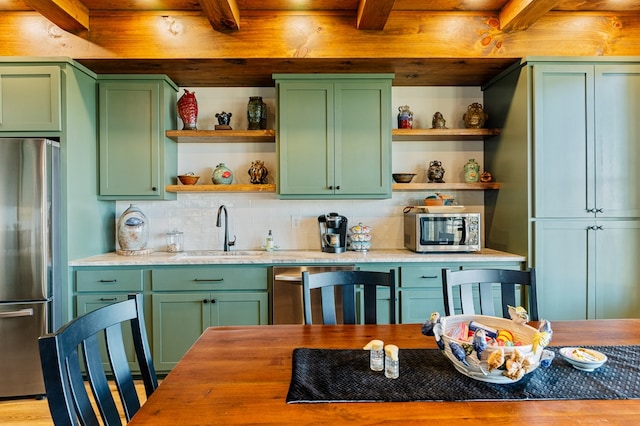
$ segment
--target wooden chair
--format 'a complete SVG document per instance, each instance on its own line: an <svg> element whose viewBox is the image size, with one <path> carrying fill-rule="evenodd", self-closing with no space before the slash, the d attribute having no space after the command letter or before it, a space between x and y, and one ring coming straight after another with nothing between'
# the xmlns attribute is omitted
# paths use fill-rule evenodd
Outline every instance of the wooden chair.
<svg viewBox="0 0 640 426"><path fill-rule="evenodd" d="M395 275L395 270L392 269L388 272L358 271L335 271L310 274L306 271L302 273L304 314L305 324L312 324L311 290L319 288L321 292L322 314L323 323L333 325L337 324L335 288L340 287L342 291L342 315L344 324L357 324L356 299L356 286L362 286L364 297L364 324L377 324L377 302L376 293L379 286L388 288L390 296L390 324L396 324L395 302L396 298Z"/></svg>
<svg viewBox="0 0 640 426"><path fill-rule="evenodd" d="M82 364L86 365L86 374L101 418L105 425L121 425L121 419L107 381L107 377L102 364L99 336L104 336L109 361L126 419L130 420L140 407L140 403L126 356L121 323L130 322L136 355L147 396L151 395L157 387L158 383L150 353L144 320L141 294L131 294L128 300L103 307L72 320L54 333L40 337L39 343L46 393L51 414L55 425L99 425L97 415L93 408L83 380Z"/></svg>
<svg viewBox="0 0 640 426"><path fill-rule="evenodd" d="M533 268L527 271L488 269L465 270L453 271L446 269L442 270L443 291L445 306L445 312L446 316L454 314L454 293L459 295L463 314L471 315L476 314L474 306L474 294L478 298L480 309L479 314L495 316L493 286L495 284L500 284L502 303L502 317L510 318L507 305L516 306L522 305L527 310L530 320L537 321L538 315L535 272ZM524 286L527 290L525 299L520 302L516 302L516 289L522 289L517 285Z"/></svg>

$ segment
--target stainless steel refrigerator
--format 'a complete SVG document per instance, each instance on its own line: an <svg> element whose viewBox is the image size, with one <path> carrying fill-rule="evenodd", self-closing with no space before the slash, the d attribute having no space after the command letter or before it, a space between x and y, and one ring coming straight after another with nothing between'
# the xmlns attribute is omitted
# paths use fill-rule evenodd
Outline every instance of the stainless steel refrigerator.
<svg viewBox="0 0 640 426"><path fill-rule="evenodd" d="M0 138L0 397L39 395L45 394L38 348L38 337L59 327L61 322L58 297L61 282L60 247L61 224L60 217L60 165L59 143L44 139Z"/></svg>

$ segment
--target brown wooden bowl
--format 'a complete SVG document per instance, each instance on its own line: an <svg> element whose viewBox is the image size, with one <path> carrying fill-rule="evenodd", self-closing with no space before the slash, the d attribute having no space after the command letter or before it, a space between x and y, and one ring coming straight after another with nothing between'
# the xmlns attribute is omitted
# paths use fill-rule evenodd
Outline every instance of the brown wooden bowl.
<svg viewBox="0 0 640 426"><path fill-rule="evenodd" d="M395 182L400 183L410 183L413 178L416 174L414 173L393 173L392 176Z"/></svg>
<svg viewBox="0 0 640 426"><path fill-rule="evenodd" d="M180 182L184 185L195 185L199 179L200 178L199 176L189 175L179 175L178 178Z"/></svg>

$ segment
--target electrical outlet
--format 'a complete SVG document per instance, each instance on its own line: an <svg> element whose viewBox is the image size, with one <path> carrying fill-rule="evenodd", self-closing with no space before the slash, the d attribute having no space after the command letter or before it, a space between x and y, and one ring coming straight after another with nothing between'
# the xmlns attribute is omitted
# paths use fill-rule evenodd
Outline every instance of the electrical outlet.
<svg viewBox="0 0 640 426"><path fill-rule="evenodd" d="M291 228L299 228L301 219L299 215L291 215Z"/></svg>

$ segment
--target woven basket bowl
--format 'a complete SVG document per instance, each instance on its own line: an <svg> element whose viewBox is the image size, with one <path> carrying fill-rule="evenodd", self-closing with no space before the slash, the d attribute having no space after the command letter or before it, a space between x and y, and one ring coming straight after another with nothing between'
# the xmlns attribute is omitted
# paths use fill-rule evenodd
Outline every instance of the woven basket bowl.
<svg viewBox="0 0 640 426"><path fill-rule="evenodd" d="M514 383L518 381L505 376L503 369L494 369L489 372L487 367L486 360L491 353L503 349L507 359L516 348L523 355L527 356L531 354L534 366L530 372L538 367L543 348L538 348L536 354L533 354L532 342L537 330L525 324L518 324L509 319L479 315L452 315L444 318L444 333L442 337L444 342L444 354L459 372L473 379L486 382L503 384ZM482 352L481 358L479 362L475 351L465 357L469 365L465 365L452 354L449 344L452 341L462 344L467 342L448 337L448 332L461 323L469 323L471 320L492 328L509 330L514 335L514 341L523 343L522 345L510 347L487 346L486 350Z"/></svg>

